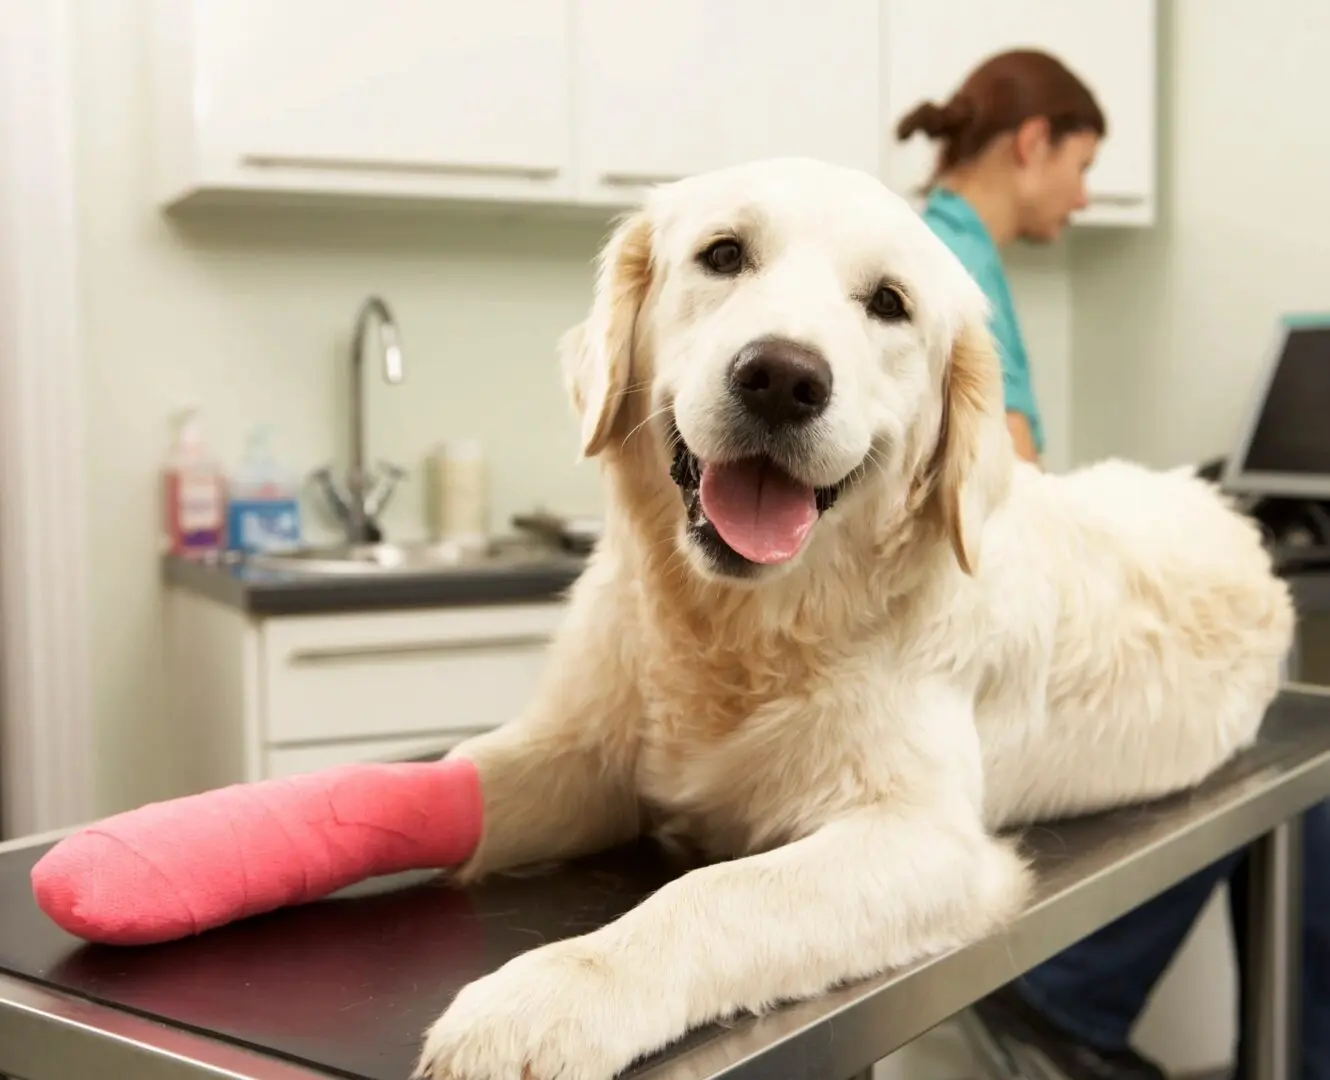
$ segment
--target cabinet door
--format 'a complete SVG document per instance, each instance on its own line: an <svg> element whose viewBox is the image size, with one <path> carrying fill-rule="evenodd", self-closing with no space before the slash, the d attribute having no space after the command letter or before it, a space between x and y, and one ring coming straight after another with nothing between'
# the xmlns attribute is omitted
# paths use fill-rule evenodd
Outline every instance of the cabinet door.
<svg viewBox="0 0 1330 1080"><path fill-rule="evenodd" d="M440 733L432 737L425 735L393 739L339 742L269 749L264 756L262 779L292 776L354 763L380 763L406 761L424 757L439 758L465 736Z"/></svg>
<svg viewBox="0 0 1330 1080"><path fill-rule="evenodd" d="M262 738L268 748L339 741L376 741L445 733L456 736L495 728L515 718L529 705L546 666L548 646L564 616L563 603L538 604L347 615L309 616L265 619L260 650L264 684L261 698Z"/></svg>
<svg viewBox="0 0 1330 1080"><path fill-rule="evenodd" d="M589 200L615 203L636 201L646 185L748 160L783 155L813 156L878 173L880 159L879 0L826 0L785 4L758 0L574 0L580 193Z"/></svg>
<svg viewBox="0 0 1330 1080"><path fill-rule="evenodd" d="M557 193L570 184L569 0L229 0L165 0L163 19L190 10L191 87L173 86L172 93L192 92L204 183L229 181L240 172L239 187L297 187L327 190L520 195L525 188Z"/></svg>
<svg viewBox="0 0 1330 1080"><path fill-rule="evenodd" d="M1156 84L1156 6L1154 0L1115 0L1098 3L1074 3L1067 0L885 0L884 75L888 107L885 126L893 142L885 155L888 183L908 196L930 175L934 159L934 146L920 134L904 144L894 142L894 128L900 117L925 98L942 103L975 65L990 55L1014 47L1036 47L1057 56L1091 87L1106 115L1109 133L1086 180L1090 204L1077 218L1082 223L1150 224L1153 220L1155 195Z"/></svg>

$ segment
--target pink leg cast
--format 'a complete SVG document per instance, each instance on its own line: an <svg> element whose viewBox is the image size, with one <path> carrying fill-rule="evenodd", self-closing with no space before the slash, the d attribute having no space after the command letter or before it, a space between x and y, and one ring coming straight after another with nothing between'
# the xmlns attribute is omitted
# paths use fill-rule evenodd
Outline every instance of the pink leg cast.
<svg viewBox="0 0 1330 1080"><path fill-rule="evenodd" d="M61 928L88 941L135 946L171 940L284 906L308 902L366 878L413 869L447 868L463 862L480 842L483 808L478 773L470 761L456 759L443 762L344 766L300 776L232 786L143 807L111 817L59 842L33 867L32 882L38 906Z"/></svg>

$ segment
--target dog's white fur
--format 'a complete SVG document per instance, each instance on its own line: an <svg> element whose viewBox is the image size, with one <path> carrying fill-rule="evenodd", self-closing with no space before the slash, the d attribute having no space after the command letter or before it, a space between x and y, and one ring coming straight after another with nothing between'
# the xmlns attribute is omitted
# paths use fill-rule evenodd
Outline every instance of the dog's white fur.
<svg viewBox="0 0 1330 1080"><path fill-rule="evenodd" d="M715 860L669 884L621 919L592 933L532 950L464 989L427 1035L421 1072L455 1080L603 1080L694 1026L898 966L990 934L1023 906L1030 876L1013 843L995 832L1018 823L1160 796L1195 784L1252 741L1277 687L1295 621L1288 591L1273 573L1255 527L1186 470L1157 472L1114 460L1058 477L1013 457L982 292L906 203L870 177L807 160L781 159L713 172L659 189L605 245L590 318L565 338L564 368L587 454L600 456L609 499L605 538L577 585L542 688L522 717L457 749L480 768L485 802L483 840L459 880L604 847L647 828L692 843ZM726 453L724 368L745 342L776 333L821 350L834 372L833 398L807 462L806 480L825 485L868 462L792 563L739 581L721 577L687 536L663 416L672 408L683 441L705 461ZM696 251L725 230L739 230L754 254L750 270L724 279L697 266ZM861 299L885 279L908 298L908 320L872 319Z"/></svg>

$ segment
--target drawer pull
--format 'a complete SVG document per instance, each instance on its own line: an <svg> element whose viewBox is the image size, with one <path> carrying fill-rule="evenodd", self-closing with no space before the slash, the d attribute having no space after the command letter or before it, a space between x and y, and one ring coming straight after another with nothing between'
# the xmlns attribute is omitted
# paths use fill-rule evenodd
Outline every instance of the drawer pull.
<svg viewBox="0 0 1330 1080"><path fill-rule="evenodd" d="M1090 192L1087 201L1092 205L1098 205L1128 207L1141 205L1144 201L1143 197L1139 195L1120 194L1101 192Z"/></svg>
<svg viewBox="0 0 1330 1080"><path fill-rule="evenodd" d="M445 653L472 652L498 649L537 648L548 645L551 639L548 635L531 633L501 637L456 638L404 643L400 642L377 645L354 645L294 650L287 657L291 664L313 664L362 660L367 661L397 656L406 657Z"/></svg>
<svg viewBox="0 0 1330 1080"><path fill-rule="evenodd" d="M264 745L268 751L306 751L322 749L377 747L392 743L409 744L420 748L420 754L414 757L404 757L395 751L391 754L385 751L384 756L362 756L359 760L384 762L433 759L445 753L460 741L494 730L495 724L473 724L441 729L437 732L422 732L407 730L374 730L371 740L363 732L327 737L321 735L302 738L269 741Z"/></svg>
<svg viewBox="0 0 1330 1080"><path fill-rule="evenodd" d="M609 186L622 187L651 186L676 182L682 178L680 174L660 174L613 171L601 173L602 182Z"/></svg>
<svg viewBox="0 0 1330 1080"><path fill-rule="evenodd" d="M523 165L506 163L459 163L402 160L324 157L316 155L288 155L261 153L242 154L243 165L258 168L282 168L315 171L472 177L511 177L519 179L546 180L556 178L561 170L556 166Z"/></svg>

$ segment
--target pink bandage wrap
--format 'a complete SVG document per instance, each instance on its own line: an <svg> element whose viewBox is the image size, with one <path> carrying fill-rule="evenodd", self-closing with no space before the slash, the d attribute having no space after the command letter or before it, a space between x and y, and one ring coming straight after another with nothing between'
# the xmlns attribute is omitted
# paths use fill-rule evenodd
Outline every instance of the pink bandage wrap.
<svg viewBox="0 0 1330 1080"><path fill-rule="evenodd" d="M87 941L119 945L141 945L177 939L281 907L313 901L369 877L411 870L448 868L466 861L479 843L484 812L478 772L472 762L457 758L433 763L353 764L291 777L237 785L144 806L109 818L60 840L34 867L30 878L40 909L61 928Z"/></svg>

